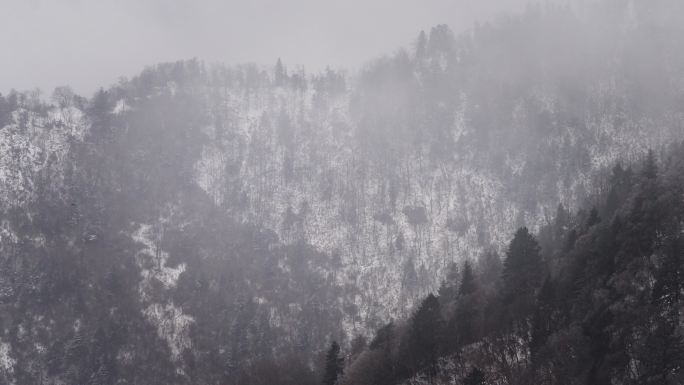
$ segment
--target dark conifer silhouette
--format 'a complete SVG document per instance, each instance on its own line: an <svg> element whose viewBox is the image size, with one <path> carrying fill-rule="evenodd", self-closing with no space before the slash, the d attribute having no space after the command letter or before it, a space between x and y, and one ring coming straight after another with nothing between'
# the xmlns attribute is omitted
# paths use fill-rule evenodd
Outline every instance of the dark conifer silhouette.
<svg viewBox="0 0 684 385"><path fill-rule="evenodd" d="M344 369L344 359L341 354L340 347L336 341L333 341L326 355L324 373L322 384L325 385L335 385L342 374Z"/></svg>

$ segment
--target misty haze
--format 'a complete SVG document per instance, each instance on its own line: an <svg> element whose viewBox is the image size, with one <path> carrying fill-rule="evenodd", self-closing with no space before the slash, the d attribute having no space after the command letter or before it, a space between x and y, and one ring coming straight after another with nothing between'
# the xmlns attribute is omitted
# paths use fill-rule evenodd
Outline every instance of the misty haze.
<svg viewBox="0 0 684 385"><path fill-rule="evenodd" d="M684 385L684 2L679 0L382 0L337 2L314 0L148 0L96 1L0 0L0 315L0 385L645 385Z"/></svg>

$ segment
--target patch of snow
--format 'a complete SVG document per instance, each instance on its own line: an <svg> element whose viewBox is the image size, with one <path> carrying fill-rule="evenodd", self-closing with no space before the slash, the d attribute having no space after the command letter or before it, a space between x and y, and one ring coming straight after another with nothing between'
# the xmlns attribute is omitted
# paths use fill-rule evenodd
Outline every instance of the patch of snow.
<svg viewBox="0 0 684 385"><path fill-rule="evenodd" d="M161 282L166 289L175 287L180 276L186 269L186 264L182 263L174 268L167 266L168 253L162 250L159 245L160 241L158 232L153 226L146 224L141 224L137 230L132 236L133 240L145 247L136 254L136 258L141 269L142 280L140 286L140 292L143 299L148 300L151 286L154 280Z"/></svg>
<svg viewBox="0 0 684 385"><path fill-rule="evenodd" d="M126 103L125 99L121 99L119 100L118 100L113 110L114 115L115 114L121 114L131 110L131 107Z"/></svg>
<svg viewBox="0 0 684 385"><path fill-rule="evenodd" d="M191 340L189 334L190 326L194 321L193 317L184 314L181 309L172 304L163 305L159 303L152 303L143 312L148 321L157 327L157 334L162 340L166 341L171 351L172 358L177 361L184 350L191 347Z"/></svg>
<svg viewBox="0 0 684 385"><path fill-rule="evenodd" d="M16 359L12 358L11 353L11 344L4 342L0 342L0 369L4 372L12 375L14 371L14 367L16 363Z"/></svg>
<svg viewBox="0 0 684 385"><path fill-rule="evenodd" d="M132 238L144 247L135 255L141 271L141 281L138 289L142 302L149 304L143 311L145 318L157 328L158 336L168 344L173 360L178 360L183 350L191 346L191 340L189 334L189 327L194 321L193 317L184 314L182 309L169 302L164 305L158 302L159 298L155 298L153 287L153 281L161 282L164 289L168 290L175 287L181 274L185 271L186 267L184 263L174 268L167 266L168 254L160 248L162 233L159 229L147 224L140 224L137 230L132 234ZM162 220L162 226L168 220Z"/></svg>

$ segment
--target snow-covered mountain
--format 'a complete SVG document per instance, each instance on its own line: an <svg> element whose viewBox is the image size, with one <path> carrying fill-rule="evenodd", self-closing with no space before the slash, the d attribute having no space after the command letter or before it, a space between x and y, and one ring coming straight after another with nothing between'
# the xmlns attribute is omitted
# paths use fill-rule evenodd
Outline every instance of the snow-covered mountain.
<svg viewBox="0 0 684 385"><path fill-rule="evenodd" d="M279 61L274 68L209 66L195 60L154 66L86 100L60 88L49 104L32 94L14 92L0 100L0 171L2 320L8 325L0 336L0 369L9 383L41 375L55 383L85 378L91 373L77 362L90 354L95 373L134 376L134 368L162 355L175 370L163 375L171 383L198 383L235 374L262 356L293 350L307 359L333 336L348 340L356 334L367 335L389 319L406 316L418 298L437 290L452 261L475 260L486 250L503 251L515 230L523 224L536 231L556 214L559 203L574 210L604 190L606 171L619 161L630 162L684 139L684 59L680 50L652 49L654 43L676 48L683 38L653 33L657 15L631 3L617 12L596 7L593 13L578 15L563 8L534 9L456 37L443 25L421 34L411 48L375 61L358 73L290 71ZM130 332L123 338L100 324L104 316ZM148 332L157 341L142 351L132 336ZM57 364L53 356L69 351ZM25 307L21 315L9 308Z"/></svg>

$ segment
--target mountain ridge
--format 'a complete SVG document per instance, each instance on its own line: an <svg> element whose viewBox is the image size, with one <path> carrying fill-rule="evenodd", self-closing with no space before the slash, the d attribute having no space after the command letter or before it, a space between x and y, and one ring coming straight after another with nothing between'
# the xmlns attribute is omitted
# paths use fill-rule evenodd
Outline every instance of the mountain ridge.
<svg viewBox="0 0 684 385"><path fill-rule="evenodd" d="M652 14L637 13L637 20L605 22L606 14L583 16L555 8L535 9L457 37L444 25L419 35L414 49L378 59L353 78L331 70L311 77L300 70L290 72L279 61L274 68L209 66L195 60L151 66L135 77L85 99L61 87L49 105L32 93L13 93L0 99L1 144L0 177L2 192L3 280L7 306L23 305L35 320L3 312L11 327L1 337L16 382L33 378L31 364L43 368L54 381L80 381L101 369L133 381L136 354L150 358L169 383L228 381L260 358L291 353L306 366L334 335L346 347L355 334L368 335L391 319L407 315L419 298L438 289L452 262L477 259L491 248L502 255L513 231L524 224L537 233L556 213L559 202L573 211L603 191L612 166L618 160L629 162L682 139L681 76L684 70L682 57L616 62L616 58L650 52L653 41L675 48L678 41L651 35ZM75 324L93 340L110 341L112 351L88 343L54 366L47 357L72 345L84 340ZM141 351L130 337L144 332L156 337L153 351ZM101 318L114 308L137 321L128 326L124 316L111 326ZM21 330L32 330L42 348L20 343ZM66 308L34 298L38 293L63 299ZM65 264L53 280L45 278L57 262ZM97 358L88 366L77 363L87 352ZM109 299L113 292L126 299L126 308ZM112 331L128 327L135 331L120 337ZM616 40L618 48L605 48ZM71 320L63 312L78 314Z"/></svg>

